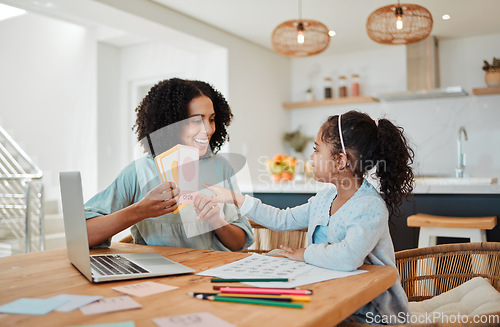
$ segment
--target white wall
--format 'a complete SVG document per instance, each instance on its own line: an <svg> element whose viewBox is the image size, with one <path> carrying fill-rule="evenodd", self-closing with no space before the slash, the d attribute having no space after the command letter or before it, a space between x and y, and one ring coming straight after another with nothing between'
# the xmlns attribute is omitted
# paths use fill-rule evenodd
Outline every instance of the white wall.
<svg viewBox="0 0 500 327"><path fill-rule="evenodd" d="M96 189L97 173L96 155L97 129L96 88L96 56L95 37L91 30L36 14L29 14L0 22L0 81L0 123L44 172L45 196L51 198L59 198L59 181L58 172L66 170L81 170L84 175L84 189L92 191Z"/></svg>
<svg viewBox="0 0 500 327"><path fill-rule="evenodd" d="M456 144L458 128L464 125L468 133L469 139L463 143L463 150L467 156L467 165L464 172L474 177L500 177L500 129L498 125L500 118L500 96L490 96L478 97L471 96L462 98L404 101L354 105L348 106L337 106L297 109L293 110L290 123L292 129L302 126L302 131L312 136L316 135L318 129L328 116L343 113L353 109L367 113L374 119L385 117L404 127L405 131L411 142L416 155L415 173L421 175L437 175L452 176L457 163L456 154ZM311 153L309 148L307 155Z"/></svg>
<svg viewBox="0 0 500 327"><path fill-rule="evenodd" d="M442 86L461 85L469 92L473 88L482 87L486 86L484 80L484 72L481 68L483 65L483 60L487 60L491 64L493 57L500 58L500 34L487 35L457 39L444 39L439 41L440 70L441 74L441 82Z"/></svg>
<svg viewBox="0 0 500 327"><path fill-rule="evenodd" d="M415 100L353 105L298 109L292 110L289 125L291 130L301 127L303 132L313 136L327 117L354 109L365 112L375 119L385 116L404 127L416 151L416 173L422 175L453 175L457 162L456 147L458 128L464 125L470 139L462 145L467 157L466 174L476 177L500 177L500 94L492 96L475 96L441 99ZM404 47L388 47L386 51L357 53L340 56L311 57L308 61L294 60L292 66L294 81L295 98L299 100L307 86L307 73L321 68L322 73L353 71L376 75L362 76L362 94L367 95L397 91L406 83L406 73L403 80L398 76L405 71L404 65L406 61ZM491 62L493 56L498 57L500 52L500 34L440 41L440 58L441 86L462 85L470 95L473 88L485 87L484 74L481 68L484 58ZM371 65L369 70L363 68L367 61Z"/></svg>

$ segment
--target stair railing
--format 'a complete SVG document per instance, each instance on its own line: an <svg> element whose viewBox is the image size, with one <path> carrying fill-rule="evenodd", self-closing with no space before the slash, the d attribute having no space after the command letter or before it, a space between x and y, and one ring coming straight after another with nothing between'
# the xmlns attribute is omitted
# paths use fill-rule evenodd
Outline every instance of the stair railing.
<svg viewBox="0 0 500 327"><path fill-rule="evenodd" d="M25 152L4 129L0 126L0 244L4 244L3 248L10 247L12 254L25 252L40 251L44 249L43 218L43 194L42 171Z"/></svg>

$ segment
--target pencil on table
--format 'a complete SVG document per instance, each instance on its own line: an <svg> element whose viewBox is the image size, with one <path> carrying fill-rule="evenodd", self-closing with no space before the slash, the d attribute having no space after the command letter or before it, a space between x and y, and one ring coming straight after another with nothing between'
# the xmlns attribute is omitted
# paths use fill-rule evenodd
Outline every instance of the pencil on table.
<svg viewBox="0 0 500 327"><path fill-rule="evenodd" d="M230 297L244 297L251 298L270 299L268 300L275 299L289 299L293 302L310 302L311 298L310 296L306 295L283 295L279 294L275 295L261 294L256 294L234 293L218 293L217 296Z"/></svg>
<svg viewBox="0 0 500 327"><path fill-rule="evenodd" d="M232 278L228 279L222 278L215 278L211 279L212 284L213 283L226 282L287 282L291 280L287 278Z"/></svg>
<svg viewBox="0 0 500 327"><path fill-rule="evenodd" d="M236 303L251 304L260 305L275 306L293 308L303 308L303 304L294 303L282 302L267 300L254 299L244 298L231 297L215 296L207 296L205 297L201 295L197 295L195 298L212 301L229 302Z"/></svg>
<svg viewBox="0 0 500 327"><path fill-rule="evenodd" d="M211 293L196 292L192 293L187 293L185 295L194 296L200 295L204 297L213 296L232 297L243 298L257 299L266 300L278 301L289 302L310 302L311 298L310 296L305 296L297 295L299 296L291 295L268 295L254 294L232 293Z"/></svg>
<svg viewBox="0 0 500 327"><path fill-rule="evenodd" d="M213 289L218 290L223 293L236 293L259 294L265 294L300 295L310 295L314 292L312 290L292 289L270 288L264 288L242 287L234 287L214 286Z"/></svg>

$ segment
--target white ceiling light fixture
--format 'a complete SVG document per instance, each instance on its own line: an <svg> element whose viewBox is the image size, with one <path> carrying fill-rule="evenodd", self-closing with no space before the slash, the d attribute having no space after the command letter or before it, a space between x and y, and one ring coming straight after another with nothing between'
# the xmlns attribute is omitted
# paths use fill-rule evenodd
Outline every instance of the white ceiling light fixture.
<svg viewBox="0 0 500 327"><path fill-rule="evenodd" d="M447 20L451 19L451 16L447 14L443 14L445 15L442 15L442 18L443 20Z"/></svg>
<svg viewBox="0 0 500 327"><path fill-rule="evenodd" d="M26 11L21 9L2 4L0 4L0 21L15 17L22 15L26 13Z"/></svg>
<svg viewBox="0 0 500 327"><path fill-rule="evenodd" d="M331 36L327 27L319 21L302 19L301 16L301 0L299 0L299 16L297 20L290 20L282 23L274 29L271 39L274 50L281 55L292 57L304 57L317 54L325 50L329 44Z"/></svg>

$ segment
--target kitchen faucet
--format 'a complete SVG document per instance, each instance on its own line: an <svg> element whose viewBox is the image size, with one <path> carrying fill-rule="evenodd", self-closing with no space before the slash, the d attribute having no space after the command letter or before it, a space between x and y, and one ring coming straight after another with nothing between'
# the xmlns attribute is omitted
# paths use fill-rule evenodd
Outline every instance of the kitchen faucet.
<svg viewBox="0 0 500 327"><path fill-rule="evenodd" d="M462 151L462 139L461 137L463 132L463 134L466 142L468 139L467 133L464 126L461 126L458 131L457 146L457 157L458 161L457 163L457 167L455 170L457 179L458 178L462 178L465 166L466 157L464 153Z"/></svg>

